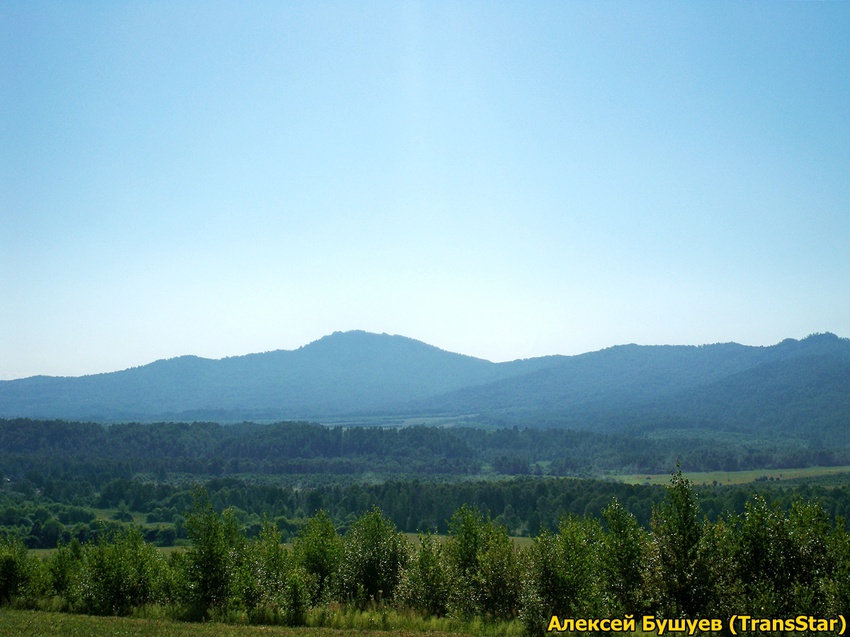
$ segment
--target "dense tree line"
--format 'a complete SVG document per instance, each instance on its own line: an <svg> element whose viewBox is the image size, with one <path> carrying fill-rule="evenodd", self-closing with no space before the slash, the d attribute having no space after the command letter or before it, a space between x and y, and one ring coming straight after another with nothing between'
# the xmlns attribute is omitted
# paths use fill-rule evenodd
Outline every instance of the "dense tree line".
<svg viewBox="0 0 850 637"><path fill-rule="evenodd" d="M694 488L681 474L675 474L664 498L653 507L649 528L644 528L617 498L604 507L602 518L564 514L554 530L543 530L526 549L512 542L505 528L473 506L462 505L450 516L446 538L424 534L415 545L376 507L362 514L341 534L324 511L312 516L299 530L291 547L283 546L278 529L267 518L254 538L245 535L232 508L219 513L206 493L196 491L186 525L192 546L167 558L149 544L135 526L88 543L70 542L47 558L34 557L18 540L0 542L0 603L36 608L45 606L95 614L128 614L143 606L157 605L174 617L296 625L330 605L358 608L394 608L429 616L447 616L521 622L530 634L543 633L554 616L576 619L628 618L650 614L660 618L727 618L734 614L779 618L809 615L828 618L846 610L850 601L850 535L817 504L798 500L785 512L758 495L746 501L744 511L711 522L703 517Z"/></svg>
<svg viewBox="0 0 850 637"><path fill-rule="evenodd" d="M294 423L221 425L214 423L101 424L17 419L0 421L0 467L7 477L20 477L31 471L59 481L84 480L97 488L115 478L128 478L143 472L163 481L173 475L224 476L264 475L283 481L317 484L330 475L353 481L362 473L386 477L476 476L485 474L587 476L608 472L661 473L678 463L687 471L769 469L850 464L850 448L835 445L811 447L795 436L772 437L710 432L710 422L703 428L676 422L665 423L665 432L645 431L639 426L617 433L598 433L560 429L508 428L486 430L471 428L410 427L394 428L366 427L330 427L307 423Z"/></svg>
<svg viewBox="0 0 850 637"><path fill-rule="evenodd" d="M660 486L633 485L603 480L522 476L510 479L443 482L411 480L391 480L375 484L342 484L313 487L285 486L231 478L217 478L202 482L216 511L231 509L243 532L250 538L259 535L264 515L273 522L285 540L292 538L304 522L320 510L326 511L338 529L345 530L364 512L377 505L402 532L448 532L448 519L465 503L483 512L513 535L534 536L546 530L555 531L563 514L602 519L602 512L613 497L625 505L643 529L650 526L652 510L664 496ZM167 546L187 540L186 514L192 507L193 482L170 483L120 478L106 483L98 490L83 481L42 480L37 484L25 478L0 487L0 536L17 537L31 548L54 548L58 542L93 540L134 520L141 522L145 541ZM831 519L850 519L850 485L823 486L779 481L763 481L748 485L726 486L698 485L703 512L712 523L727 514L742 514L747 501L758 495L787 512L795 500L817 501Z"/></svg>

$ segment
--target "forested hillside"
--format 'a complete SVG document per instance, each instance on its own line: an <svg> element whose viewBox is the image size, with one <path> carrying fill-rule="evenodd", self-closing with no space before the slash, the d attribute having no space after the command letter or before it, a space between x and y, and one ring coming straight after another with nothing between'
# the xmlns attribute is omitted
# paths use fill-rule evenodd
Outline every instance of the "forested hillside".
<svg viewBox="0 0 850 637"><path fill-rule="evenodd" d="M603 434L567 430L410 427L400 428L329 427L307 423L221 425L216 423L102 424L18 419L0 421L0 526L34 546L49 547L62 537L92 538L100 525L91 509L111 511L110 523L140 516L152 525L150 539L168 543L181 536L180 523L194 483L206 483L217 507L237 506L246 525L256 527L264 514L281 521L281 531L292 530L296 521L324 508L340 526L375 503L405 532L434 528L441 530L454 509L467 502L478 505L516 534L530 534L552 526L563 512L594 515L613 495L628 503L641 524L648 524L655 491L649 486L632 487L608 480L563 480L564 476L601 478L626 471L639 474L665 473L678 464L687 471L771 468L778 474L791 467L850 464L850 448L808 449L798 441L729 435L723 440L684 431L678 436ZM713 517L725 510L741 511L742 503L727 488L705 498L706 512ZM850 491L838 489L818 492L833 515L850 515ZM761 484L777 494L780 485Z"/></svg>
<svg viewBox="0 0 850 637"><path fill-rule="evenodd" d="M552 629L593 633L647 631L646 618L658 623L658 632L690 622L692 632L748 632L746 621L759 616L758 632L810 631L835 633L850 601L850 536L842 522L834 520L817 502L797 500L784 510L758 494L741 501L741 510L710 522L703 515L699 497L686 477L676 472L665 495L655 490L648 526L640 523L633 513L633 502L602 496L587 507L596 513L567 513L558 501L547 500L545 483L537 482L538 506L550 507L552 522L536 532L533 543L518 544L510 539L503 515L495 520L468 497L444 522L445 538L422 533L416 545L399 532L399 524L375 506L350 517L343 530L322 509L297 524L290 547L284 546L280 526L266 517L246 532L240 508L219 509L207 490L196 487L187 500L181 521L190 545L167 558L146 540L136 524L100 531L96 541L62 541L48 558L35 557L16 536L0 535L0 605L56 609L98 615L128 615L146 609L157 617L266 624L321 625L335 612L378 610L385 625L389 615L436 621L444 617L487 624L491 631L499 624L513 622L527 635L541 635Z"/></svg>
<svg viewBox="0 0 850 637"><path fill-rule="evenodd" d="M799 341L789 339L773 347L757 348L727 343L700 347L672 346L622 346L557 361L553 365L518 377L457 391L428 403L436 411L478 414L481 421L509 425L589 429L597 431L697 428L798 435L809 440L834 440L837 433L843 442L850 427L850 341L825 333Z"/></svg>
<svg viewBox="0 0 850 637"><path fill-rule="evenodd" d="M57 479L66 476L101 484L105 476L128 477L141 473L162 477L185 474L216 476L264 475L315 485L327 479L397 478L476 477L502 475L600 476L612 473L664 473L678 463L687 471L770 469L850 464L850 445L812 446L799 437L763 437L747 433L718 435L702 430L678 429L661 436L658 432L604 433L558 429L492 429L425 427L384 428L372 427L330 427L308 423L293 423L220 425L216 423L131 423L106 426L96 423L15 419L0 421L0 468L9 476L21 476L31 471Z"/></svg>
<svg viewBox="0 0 850 637"><path fill-rule="evenodd" d="M214 361L186 356L120 372L75 378L38 377L0 382L0 416L76 419L105 422L166 420L263 421L306 419L327 422L398 424L413 418L429 417L481 425L581 429L601 432L632 428L665 430L686 428L748 432L770 437L781 431L820 446L837 438L845 445L850 401L850 341L829 334L813 335L801 341L789 339L772 347L751 347L733 344L699 346L619 346L577 356L554 356L498 364L447 352L404 337L353 332L333 334L298 350L270 352Z"/></svg>
<svg viewBox="0 0 850 637"><path fill-rule="evenodd" d="M0 382L0 416L69 418L105 421L166 419L179 420L215 419L232 421L315 417L396 410L411 400L433 396L465 386L482 384L549 364L546 358L498 365L484 360L451 353L405 337L353 332L333 334L294 351L283 350L215 360L184 356L118 372L71 378L38 377Z"/></svg>

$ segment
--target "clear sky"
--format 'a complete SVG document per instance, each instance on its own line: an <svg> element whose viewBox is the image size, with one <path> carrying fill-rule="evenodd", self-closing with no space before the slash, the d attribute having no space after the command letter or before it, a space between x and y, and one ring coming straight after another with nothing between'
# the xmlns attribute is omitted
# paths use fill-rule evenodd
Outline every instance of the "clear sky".
<svg viewBox="0 0 850 637"><path fill-rule="evenodd" d="M449 350L498 361L548 354L575 354L623 343L696 344L731 341L761 346L826 330L850 337L850 2L207 2L5 1L0 4L0 379L113 371L187 353L212 358L298 347L334 331L356 329L409 336Z"/></svg>

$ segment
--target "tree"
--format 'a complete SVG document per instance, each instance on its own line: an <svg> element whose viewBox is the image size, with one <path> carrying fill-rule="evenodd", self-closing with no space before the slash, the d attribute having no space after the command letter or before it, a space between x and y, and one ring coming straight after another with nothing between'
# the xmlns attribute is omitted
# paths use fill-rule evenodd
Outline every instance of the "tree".
<svg viewBox="0 0 850 637"><path fill-rule="evenodd" d="M186 555L185 563L186 571L185 576L186 594L190 615L200 619L224 611L235 594L236 576L244 554L244 538L232 510L226 510L220 515L215 512L204 490L195 488L193 512L187 516L186 528L193 543Z"/></svg>
<svg viewBox="0 0 850 637"><path fill-rule="evenodd" d="M303 625L309 603L308 577L304 569L296 564L292 556L281 543L280 533L276 526L264 518L259 536L247 543L240 573L241 582L238 588L241 595L241 605L247 610L249 619L252 623L283 623L289 625Z"/></svg>
<svg viewBox="0 0 850 637"><path fill-rule="evenodd" d="M293 543L294 558L297 564L302 567L310 579L311 587L311 603L316 604L326 601L331 591L332 584L340 564L343 552L342 541L329 516L325 511L321 510L306 523L299 532Z"/></svg>
<svg viewBox="0 0 850 637"><path fill-rule="evenodd" d="M8 604L23 591L28 582L29 576L29 557L26 546L18 539L1 539L0 544L0 603Z"/></svg>
<svg viewBox="0 0 850 637"><path fill-rule="evenodd" d="M652 542L650 556L650 578L659 598L654 601L659 613L666 617L696 617L701 615L708 600L710 588L708 563L699 548L704 529L699 520L700 511L691 483L678 469L672 476L666 501L653 509L652 522Z"/></svg>
<svg viewBox="0 0 850 637"><path fill-rule="evenodd" d="M450 588L450 580L446 568L442 544L433 534L419 534L419 546L404 572L400 583L398 596L403 604L432 616L444 616L448 608Z"/></svg>
<svg viewBox="0 0 850 637"><path fill-rule="evenodd" d="M403 535L397 531L395 524L384 516L378 508L374 507L371 511L360 517L350 528L343 539L343 551L338 580L340 598L345 601L351 601L363 608L368 603L392 599L404 568L410 559L410 547Z"/></svg>
<svg viewBox="0 0 850 637"><path fill-rule="evenodd" d="M601 568L604 575L603 580L608 601L608 612L609 616L638 615L645 607L645 573L643 568L648 551L648 539L645 532L636 521L635 517L623 508L616 498L602 513L607 525L607 531L604 536L601 554Z"/></svg>
<svg viewBox="0 0 850 637"><path fill-rule="evenodd" d="M602 529L596 520L569 515L561 519L557 535L546 531L540 534L528 551L525 580L522 589L522 619L528 631L533 634L542 633L552 615L562 615L568 617L597 617L603 614L600 555L602 543Z"/></svg>
<svg viewBox="0 0 850 637"><path fill-rule="evenodd" d="M448 573L452 584L449 603L450 608L454 613L465 616L480 614L509 619L517 614L519 602L520 573L515 549L504 527L497 527L489 518L485 520L479 511L464 504L454 514L449 523L449 537L444 550Z"/></svg>
<svg viewBox="0 0 850 637"><path fill-rule="evenodd" d="M71 587L72 602L85 612L102 615L127 615L132 608L156 601L158 591L158 579L164 567L164 559L157 549L144 541L141 531L138 527L132 526L108 538L103 536L95 543L90 543L82 548L82 567L76 573L76 586Z"/></svg>

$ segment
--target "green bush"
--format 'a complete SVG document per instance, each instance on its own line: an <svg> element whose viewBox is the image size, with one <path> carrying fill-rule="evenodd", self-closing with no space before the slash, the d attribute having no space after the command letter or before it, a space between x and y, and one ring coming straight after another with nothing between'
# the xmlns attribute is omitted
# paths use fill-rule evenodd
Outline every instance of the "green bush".
<svg viewBox="0 0 850 637"><path fill-rule="evenodd" d="M399 604L431 616L444 616L448 609L450 589L450 581L446 566L441 543L431 534L419 534L419 547L403 572L397 593Z"/></svg>
<svg viewBox="0 0 850 637"><path fill-rule="evenodd" d="M646 608L645 591L646 583L644 566L647 560L649 539L647 533L642 529L633 515L624 509L616 499L602 512L607 526L600 555L604 592L607 602L607 614L612 617L621 617L628 614L638 617Z"/></svg>
<svg viewBox="0 0 850 637"><path fill-rule="evenodd" d="M0 603L9 604L17 597L24 593L30 583L32 567L32 559L29 555L26 547L19 538L0 540Z"/></svg>
<svg viewBox="0 0 850 637"><path fill-rule="evenodd" d="M48 565L51 582L51 587L53 594L68 601L72 593L72 587L79 577L79 573L83 560L83 548L78 540L74 539L68 544L59 545Z"/></svg>
<svg viewBox="0 0 850 637"><path fill-rule="evenodd" d="M557 534L542 532L527 553L525 576L522 591L522 605L521 618L529 633L538 634L543 631L552 615L559 615L567 617L602 617L604 612L601 554L603 535L600 525L593 519L568 516L562 519Z"/></svg>
<svg viewBox="0 0 850 637"><path fill-rule="evenodd" d="M394 523L383 516L382 512L376 507L355 521L343 539L342 561L339 569L337 583L339 599L344 602L350 602L362 609L371 602L392 600L403 570L410 559L410 546L405 537L397 531Z"/></svg>
<svg viewBox="0 0 850 637"><path fill-rule="evenodd" d="M711 594L710 567L706 554L701 550L704 527L700 520L700 509L690 481L678 471L672 476L666 499L660 506L654 508L651 522L652 536L649 555L649 571L650 585L654 592L653 604L655 612L664 617L702 617L708 609Z"/></svg>
<svg viewBox="0 0 850 637"><path fill-rule="evenodd" d="M134 525L110 538L101 537L97 543L91 543L82 547L82 562L78 570L59 564L54 568L54 587L57 583L56 576L57 571L72 582L69 598L73 605L83 612L101 615L127 615L132 609L158 601L160 588L160 579L165 568L165 560L155 547L145 542L141 530ZM68 554L60 552L56 556L65 563L70 559ZM58 584L67 586L67 580L60 579Z"/></svg>
<svg viewBox="0 0 850 637"><path fill-rule="evenodd" d="M304 623L310 600L307 572L302 567L296 564L293 555L282 546L279 529L265 518L258 537L247 544L240 574L240 584L241 606L247 610L249 620L253 623L266 623L294 625L300 625Z"/></svg>
<svg viewBox="0 0 850 637"><path fill-rule="evenodd" d="M449 597L450 612L460 616L467 617L478 614L503 619L515 617L519 604L520 571L515 548L504 527L496 526L490 519L486 519L476 510L464 505L453 516L449 523L449 536L444 549L448 574L452 584Z"/></svg>
<svg viewBox="0 0 850 637"><path fill-rule="evenodd" d="M231 509L225 510L220 516L214 509L205 492L199 489L195 493L193 508L186 521L186 528L193 543L181 565L185 566L184 579L184 591L189 617L196 619L223 616L232 608L233 602L238 596L238 574L244 554L245 539L240 530L240 526Z"/></svg>
<svg viewBox="0 0 850 637"><path fill-rule="evenodd" d="M315 605L329 601L332 588L343 554L342 540L327 513L320 511L302 527L293 543L293 553L296 564L302 568L308 578L306 582L309 588L310 604Z"/></svg>

